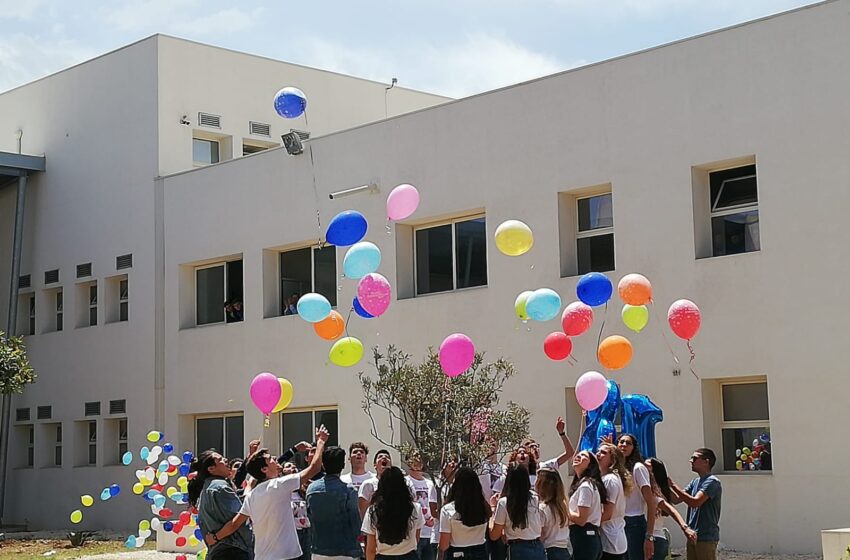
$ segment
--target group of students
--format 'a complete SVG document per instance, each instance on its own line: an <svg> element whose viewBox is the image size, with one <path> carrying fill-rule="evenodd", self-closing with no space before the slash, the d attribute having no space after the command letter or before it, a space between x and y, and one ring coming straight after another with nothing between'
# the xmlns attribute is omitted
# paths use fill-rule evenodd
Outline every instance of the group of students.
<svg viewBox="0 0 850 560"><path fill-rule="evenodd" d="M347 560L364 557L368 560L616 560L662 560L669 552L668 536L663 527L665 516L674 519L688 540L687 560L714 560L719 531L721 489L719 480L710 474L716 459L712 451L701 447L691 456L691 465L698 476L683 490L668 477L664 464L656 458L642 459L637 439L629 434L599 443L598 452L575 451L560 417L555 425L565 449L557 458L540 462L538 444L529 438L512 453L506 466L493 454L477 470L450 460L444 467L437 485L422 474L422 460L415 452L407 457L408 475L393 464L389 451L381 450L374 455L374 473L366 470L368 447L360 441L349 446L350 474L341 475L347 453L336 446L326 447L328 433L323 426L317 430L315 446L304 441L277 458L256 446L236 474L220 454L211 449L200 454L193 463L188 500L198 511L199 525L209 547L208 560L311 560ZM300 472L289 460L298 450L306 453L309 465ZM571 459L574 474L570 485L565 485L558 468ZM686 521L673 506L684 501L689 507ZM240 477L247 477L244 490L238 489Z"/></svg>

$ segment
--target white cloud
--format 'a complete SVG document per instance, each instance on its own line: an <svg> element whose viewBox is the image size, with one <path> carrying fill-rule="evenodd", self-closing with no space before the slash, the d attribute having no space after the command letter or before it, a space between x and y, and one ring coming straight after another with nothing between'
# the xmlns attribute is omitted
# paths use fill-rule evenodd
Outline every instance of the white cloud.
<svg viewBox="0 0 850 560"><path fill-rule="evenodd" d="M259 21L263 13L263 8L258 8L248 12L238 8L227 8L214 11L197 0L133 0L108 10L103 16L105 21L119 30L147 33L161 32L194 37L219 36L241 32L251 28Z"/></svg>
<svg viewBox="0 0 850 560"><path fill-rule="evenodd" d="M70 40L47 40L24 34L0 36L0 92L4 91L92 58L100 53Z"/></svg>
<svg viewBox="0 0 850 560"><path fill-rule="evenodd" d="M263 12L260 8L248 13L236 8L230 8L188 20L184 20L170 27L172 31L182 35L193 35L216 36L241 32L252 28L259 20Z"/></svg>
<svg viewBox="0 0 850 560"><path fill-rule="evenodd" d="M40 13L42 7L45 3L45 0L0 0L0 20L11 19L30 20L38 13Z"/></svg>
<svg viewBox="0 0 850 560"><path fill-rule="evenodd" d="M155 29L160 30L180 22L178 18L185 17L200 5L200 0L133 0L122 4L109 7L104 16L105 21L119 30L132 31Z"/></svg>

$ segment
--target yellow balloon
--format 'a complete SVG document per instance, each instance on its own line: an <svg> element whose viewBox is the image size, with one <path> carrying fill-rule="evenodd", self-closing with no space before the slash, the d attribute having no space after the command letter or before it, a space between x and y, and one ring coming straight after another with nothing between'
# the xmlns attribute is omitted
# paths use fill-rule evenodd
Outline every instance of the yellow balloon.
<svg viewBox="0 0 850 560"><path fill-rule="evenodd" d="M147 440L150 442L156 442L160 440L161 436L160 432L156 431L150 431L147 435Z"/></svg>
<svg viewBox="0 0 850 560"><path fill-rule="evenodd" d="M138 482L133 485L132 490L134 494L138 495L142 494L144 490L144 486L142 483Z"/></svg>
<svg viewBox="0 0 850 560"><path fill-rule="evenodd" d="M188 539L188 544L193 547L198 545L199 543L198 539L193 535L191 535Z"/></svg>
<svg viewBox="0 0 850 560"><path fill-rule="evenodd" d="M174 494L178 493L178 489L174 487L170 487L166 489L166 494L168 498L172 498Z"/></svg>
<svg viewBox="0 0 850 560"><path fill-rule="evenodd" d="M180 486L184 486L188 484L188 479L184 476L180 476L177 480L177 484Z"/></svg>
<svg viewBox="0 0 850 560"><path fill-rule="evenodd" d="M526 306L528 298L533 294L533 291L524 291L516 298L515 303L515 311L516 315L520 320L524 321L528 321L529 317L526 311Z"/></svg>
<svg viewBox="0 0 850 560"><path fill-rule="evenodd" d="M518 256L524 254L532 248L533 244L533 234L530 228L523 222L516 220L507 220L498 226L495 233L496 244L499 250L506 255L511 256Z"/></svg>
<svg viewBox="0 0 850 560"><path fill-rule="evenodd" d="M355 365L362 359L364 352L363 344L357 338L351 337L344 337L335 342L329 353L329 360L336 365L343 367L349 367Z"/></svg>
<svg viewBox="0 0 850 560"><path fill-rule="evenodd" d="M632 330L639 333L647 324L649 319L649 313L646 305L634 306L626 304L622 309L621 316L624 324Z"/></svg>
<svg viewBox="0 0 850 560"><path fill-rule="evenodd" d="M81 498L81 502L83 506L88 507L92 506L94 501L92 496L88 495L82 495Z"/></svg>
<svg viewBox="0 0 850 560"><path fill-rule="evenodd" d="M150 522L147 520L141 520L139 523L139 529L140 531L144 531L150 529Z"/></svg>
<svg viewBox="0 0 850 560"><path fill-rule="evenodd" d="M286 379L282 378L278 378L281 389L281 395L279 400L272 412L279 412L285 409L291 403L293 396L293 388L291 383Z"/></svg>
<svg viewBox="0 0 850 560"><path fill-rule="evenodd" d="M76 524L81 522L82 520L82 512L79 510L74 510L70 515L70 519L72 523Z"/></svg>

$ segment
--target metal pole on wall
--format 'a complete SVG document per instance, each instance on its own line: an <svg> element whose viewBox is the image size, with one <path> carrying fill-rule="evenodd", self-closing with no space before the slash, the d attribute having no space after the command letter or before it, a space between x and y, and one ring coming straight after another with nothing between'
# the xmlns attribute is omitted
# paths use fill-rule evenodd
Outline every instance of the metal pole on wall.
<svg viewBox="0 0 850 560"><path fill-rule="evenodd" d="M13 247L6 335L7 338L15 335L16 326L20 268L23 236L25 198L27 182L26 173L18 177L15 219ZM11 394L3 394L2 399L2 410L0 410L0 523L1 526L5 511L6 485L6 478L8 458L8 446L11 416Z"/></svg>

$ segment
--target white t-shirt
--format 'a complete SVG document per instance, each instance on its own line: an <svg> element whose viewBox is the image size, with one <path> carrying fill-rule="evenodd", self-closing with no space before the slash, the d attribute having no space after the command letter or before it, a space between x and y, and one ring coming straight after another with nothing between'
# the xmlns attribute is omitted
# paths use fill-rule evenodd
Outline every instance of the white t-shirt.
<svg viewBox="0 0 850 560"><path fill-rule="evenodd" d="M626 498L625 517L646 515L646 505L641 490L644 487L650 487L650 478L649 473L646 467L642 462L638 462L634 466L632 474L633 476L634 486L632 491Z"/></svg>
<svg viewBox="0 0 850 560"><path fill-rule="evenodd" d="M421 530L420 538L426 538L430 539L432 534L432 527L435 521L431 513L430 504L432 503L437 504L437 498L435 486L432 481L426 478L420 480L408 475L406 478L409 486L413 488L413 492L414 499L418 504L424 520L424 524Z"/></svg>
<svg viewBox="0 0 850 560"><path fill-rule="evenodd" d="M379 481L378 476L374 476L366 480L361 483L358 493L358 498L364 499L370 504L372 497L377 489ZM408 476L405 478L412 497L416 497L415 491L409 481L407 481Z"/></svg>
<svg viewBox="0 0 850 560"><path fill-rule="evenodd" d="M441 515L437 514L439 515L435 519L435 523L432 529L431 540L431 544L439 544L440 537ZM450 490L451 483L445 482L442 487L442 503L444 504L447 502L448 494Z"/></svg>
<svg viewBox="0 0 850 560"><path fill-rule="evenodd" d="M561 521L557 511L546 504L541 504L540 509L542 517L543 523L541 534L541 538L544 548L568 548L570 540L569 535L569 523L566 519L563 526L560 525Z"/></svg>
<svg viewBox="0 0 850 560"><path fill-rule="evenodd" d="M653 536L657 538L662 538L666 540L666 535L664 532L664 517L662 514L661 509L657 507L656 510L656 520L654 526L653 532ZM664 499L656 495L656 505L660 504Z"/></svg>
<svg viewBox="0 0 850 560"><path fill-rule="evenodd" d="M506 468L502 463L497 463L483 462L481 470L482 474L478 476L481 484L483 493L485 498L488 502L493 493L493 489L495 485L501 478L505 476ZM505 482L502 481L502 487Z"/></svg>
<svg viewBox="0 0 850 560"><path fill-rule="evenodd" d="M294 491L291 495L292 511L296 528L297 529L303 529L311 527L307 513L307 506L305 498L301 496L300 492Z"/></svg>
<svg viewBox="0 0 850 560"><path fill-rule="evenodd" d="M576 490L570 498L569 505L571 511L578 512L579 506L590 508L590 513L586 522L597 527L601 524L602 508L599 492L595 486L590 482L586 480L581 482Z"/></svg>
<svg viewBox="0 0 850 560"><path fill-rule="evenodd" d="M539 462L537 468L538 470L542 468L551 468L557 471L559 467L557 460L557 458ZM501 493L503 491L506 478L506 474L503 474L494 484L492 490L493 493L497 492ZM529 474L530 479L531 489L535 488L537 475L535 474Z"/></svg>
<svg viewBox="0 0 850 560"><path fill-rule="evenodd" d="M416 531L422 528L424 521L420 510L414 505L412 518L413 522L405 539L399 543L394 545L389 545L381 541L376 529L372 522L372 506L369 506L364 517L361 529L364 534L371 535L375 535L377 546L377 554L397 556L409 553L416 550L418 543L416 537Z"/></svg>
<svg viewBox="0 0 850 560"><path fill-rule="evenodd" d="M301 475L297 473L266 481L257 486L245 498L239 513L250 517L254 534L254 560L287 560L301 556L302 552L298 539L292 510L291 495L300 487Z"/></svg>
<svg viewBox="0 0 850 560"><path fill-rule="evenodd" d="M539 501L536 495L532 494L529 500L527 518L527 526L523 528L514 527L508 516L507 507L507 497L499 498L494 515L494 520L496 524L504 525L504 532L508 540L518 539L527 540L532 540L540 537L542 529L542 516L540 512Z"/></svg>
<svg viewBox="0 0 850 560"><path fill-rule="evenodd" d="M344 483L355 490L355 492L359 492L359 490L363 482L372 478L375 478L376 474L368 471L366 473L359 475L351 473L343 474L340 476L340 480Z"/></svg>
<svg viewBox="0 0 850 560"><path fill-rule="evenodd" d="M626 499L621 479L617 474L611 473L603 476L603 482L607 492L607 501L614 504L614 510L612 516L609 520L602 522L601 529L602 551L612 554L622 554L627 551L628 545L625 533L625 521L624 516Z"/></svg>
<svg viewBox="0 0 850 560"><path fill-rule="evenodd" d="M466 547L484 544L486 539L486 533L488 526L488 522L478 525L470 527L463 524L452 501L441 508L439 519L439 532L451 534L450 546L454 547Z"/></svg>

